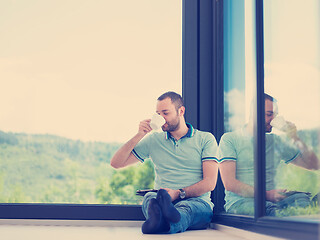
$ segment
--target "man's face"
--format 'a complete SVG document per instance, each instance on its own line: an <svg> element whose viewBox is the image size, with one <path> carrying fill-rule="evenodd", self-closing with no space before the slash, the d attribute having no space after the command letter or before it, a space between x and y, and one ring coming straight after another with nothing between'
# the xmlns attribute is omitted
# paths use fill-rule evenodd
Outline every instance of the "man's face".
<svg viewBox="0 0 320 240"><path fill-rule="evenodd" d="M180 118L179 114L181 107L177 113L177 111L175 106L172 102L170 98L167 98L161 101L158 101L156 109L156 112L162 116L166 121L166 123L162 126L162 130L165 131L172 132L178 129L180 125Z"/></svg>
<svg viewBox="0 0 320 240"><path fill-rule="evenodd" d="M274 103L270 100L266 99L265 102L265 131L267 132L271 132L272 130L272 126L270 124L271 121L276 117L277 113L277 108L276 103Z"/></svg>

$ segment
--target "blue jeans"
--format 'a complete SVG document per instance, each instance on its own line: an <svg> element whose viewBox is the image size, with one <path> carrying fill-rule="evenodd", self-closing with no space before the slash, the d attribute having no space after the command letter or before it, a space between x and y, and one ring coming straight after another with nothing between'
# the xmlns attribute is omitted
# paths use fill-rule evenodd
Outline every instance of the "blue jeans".
<svg viewBox="0 0 320 240"><path fill-rule="evenodd" d="M284 215L284 213L280 211L288 207L301 207L303 208L309 206L311 202L310 198L307 194L303 193L296 193L280 201L275 203L268 201L266 201L266 215L269 216L274 216L278 213L280 213L280 215ZM240 200L231 205L227 211L229 213L244 215L254 215L254 198L244 198Z"/></svg>
<svg viewBox="0 0 320 240"><path fill-rule="evenodd" d="M184 200L174 201L173 203L175 207L179 212L181 216L180 222L174 223L170 223L170 230L166 233L176 233L183 232L187 230L206 229L209 225L212 219L213 213L211 206L203 200L199 198L189 198ZM142 208L143 213L147 220L148 217L148 213L147 211L150 199L157 197L157 193L152 192L148 192L144 197Z"/></svg>

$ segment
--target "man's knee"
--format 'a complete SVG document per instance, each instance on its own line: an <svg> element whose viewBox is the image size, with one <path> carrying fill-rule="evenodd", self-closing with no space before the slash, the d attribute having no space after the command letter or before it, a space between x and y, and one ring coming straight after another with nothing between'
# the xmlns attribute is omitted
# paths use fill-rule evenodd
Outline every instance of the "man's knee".
<svg viewBox="0 0 320 240"><path fill-rule="evenodd" d="M310 205L310 198L307 194L303 193L298 193L295 195L297 195L295 199L296 205L300 207L308 207L306 206Z"/></svg>

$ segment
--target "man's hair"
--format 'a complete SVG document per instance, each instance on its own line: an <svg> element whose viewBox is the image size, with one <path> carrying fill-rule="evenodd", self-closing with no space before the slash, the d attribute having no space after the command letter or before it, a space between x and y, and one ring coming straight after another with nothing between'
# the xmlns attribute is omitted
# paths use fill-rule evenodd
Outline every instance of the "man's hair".
<svg viewBox="0 0 320 240"><path fill-rule="evenodd" d="M184 106L183 100L181 96L177 93L172 91L168 91L170 92L167 92L163 94L159 97L158 98L158 99L156 100L161 101L167 98L170 98L173 104L175 104L176 109L178 112L178 109L182 106Z"/></svg>
<svg viewBox="0 0 320 240"><path fill-rule="evenodd" d="M277 100L275 98L268 94L264 93L265 99L265 100L269 100L273 102L277 103Z"/></svg>
<svg viewBox="0 0 320 240"><path fill-rule="evenodd" d="M271 100L269 101L273 102L273 106L274 112L278 113L279 109L278 106L277 99L276 99L270 95L265 93L264 92L265 98L265 100Z"/></svg>

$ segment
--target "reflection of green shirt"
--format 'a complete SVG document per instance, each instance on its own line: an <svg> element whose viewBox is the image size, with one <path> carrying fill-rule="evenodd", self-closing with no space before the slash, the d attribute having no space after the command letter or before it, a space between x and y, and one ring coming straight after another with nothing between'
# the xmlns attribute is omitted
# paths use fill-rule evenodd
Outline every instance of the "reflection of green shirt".
<svg viewBox="0 0 320 240"><path fill-rule="evenodd" d="M236 161L236 179L242 182L252 186L254 185L254 148L253 137L247 132L245 126L244 128L231 132L225 133L222 137L219 144L219 163L227 160ZM275 185L274 178L280 161L284 161L288 163L295 159L300 153L296 147L285 142L278 136L274 134L266 134L266 190L270 190L275 189ZM230 191L226 191L225 201L226 201L225 207L227 211L230 206L237 201L244 198Z"/></svg>
<svg viewBox="0 0 320 240"><path fill-rule="evenodd" d="M212 160L217 161L217 143L215 138L211 133L200 131L195 129L189 124L187 124L189 130L187 134L177 141L167 132L156 132L147 136L138 143L132 152L142 163L146 158L151 158L155 167L155 188L157 189L161 188L180 189L195 184L203 179L202 163L203 161ZM206 193L200 197L213 206L210 197L210 193Z"/></svg>

